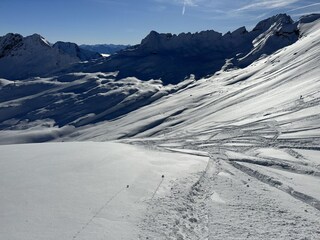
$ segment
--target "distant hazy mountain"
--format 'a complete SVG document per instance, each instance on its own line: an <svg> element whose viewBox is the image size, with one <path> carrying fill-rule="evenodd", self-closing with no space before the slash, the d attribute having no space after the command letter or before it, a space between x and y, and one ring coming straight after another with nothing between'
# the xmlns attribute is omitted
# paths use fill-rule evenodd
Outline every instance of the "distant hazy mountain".
<svg viewBox="0 0 320 240"><path fill-rule="evenodd" d="M36 34L30 36L24 37L19 34L10 33L0 38L0 77L11 79L17 79L45 75L51 72L60 70L69 67L73 64L82 61L86 61L94 59L101 58L101 55L97 53L79 48L79 46L74 43L58 42L52 45L40 35Z"/></svg>
<svg viewBox="0 0 320 240"><path fill-rule="evenodd" d="M105 44L87 45L84 44L79 46L83 49L84 49L100 53L101 54L113 54L119 51L127 48L131 46L129 45L121 45L109 44Z"/></svg>

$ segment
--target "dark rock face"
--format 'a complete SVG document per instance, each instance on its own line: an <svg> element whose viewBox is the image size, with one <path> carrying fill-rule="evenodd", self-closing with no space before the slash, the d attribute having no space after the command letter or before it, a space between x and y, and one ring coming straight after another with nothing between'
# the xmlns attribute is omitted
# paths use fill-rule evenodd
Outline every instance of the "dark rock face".
<svg viewBox="0 0 320 240"><path fill-rule="evenodd" d="M17 34L10 33L0 38L0 58L1 58L7 55L16 48L18 48L22 45L22 41L23 37L21 35Z"/></svg>

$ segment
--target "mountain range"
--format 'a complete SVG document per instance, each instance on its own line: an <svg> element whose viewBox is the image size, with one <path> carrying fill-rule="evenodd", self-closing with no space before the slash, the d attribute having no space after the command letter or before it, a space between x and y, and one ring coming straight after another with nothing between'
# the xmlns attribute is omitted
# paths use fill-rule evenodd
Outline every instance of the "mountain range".
<svg viewBox="0 0 320 240"><path fill-rule="evenodd" d="M141 44L128 48L112 56L106 60L99 61L89 66L85 66L86 71L90 72L105 71L119 71L119 78L134 76L142 80L155 79L160 79L166 84L172 83L175 84L187 78L192 74L198 79L212 74L221 69L240 68L246 67L256 60L265 55L269 55L284 47L292 44L298 40L300 36L300 23L306 21L311 21L318 16L315 16L303 18L295 22L287 14L279 14L258 23L249 33L244 26L234 31L223 34L210 30L192 34L190 33L182 33L178 35L168 34L160 34L152 30L141 42Z"/></svg>
<svg viewBox="0 0 320 240"><path fill-rule="evenodd" d="M107 45L99 45L93 46L85 45L79 46L75 44L59 42L53 45L37 34L24 38L18 34L8 34L0 39L0 77L11 79L45 76L49 73L57 72L61 70L65 72L83 71L90 72L118 72L117 78L136 77L142 80L160 79L166 84L181 82L192 74L197 79L213 74L221 69L240 68L246 67L259 58L274 52L297 41L300 36L300 23L317 19L319 15L314 15L302 18L295 22L287 14L280 14L261 21L251 31L247 31L245 27L223 34L210 30L197 33L182 33L178 35L168 34L160 34L152 30L141 42L141 44L130 47L116 45L108 46L114 49L114 54L109 58L105 59L96 53ZM95 61L83 62L94 59Z"/></svg>
<svg viewBox="0 0 320 240"><path fill-rule="evenodd" d="M88 50L95 52L97 52L101 54L108 54L110 55L120 51L129 47L130 47L130 45L126 45L112 44L95 44L93 45L83 44L79 46L81 47L80 48Z"/></svg>
<svg viewBox="0 0 320 240"><path fill-rule="evenodd" d="M211 30L197 33L161 34L153 31L138 44L122 50L105 59L96 53L87 52L70 43L51 44L39 35L24 37L11 33L0 39L0 176L1 196L0 239L84 239L88 240L103 239L191 239L319 239L320 199L320 161L320 14L311 14L294 21L285 13L261 21L249 32L243 27L224 35Z"/></svg>

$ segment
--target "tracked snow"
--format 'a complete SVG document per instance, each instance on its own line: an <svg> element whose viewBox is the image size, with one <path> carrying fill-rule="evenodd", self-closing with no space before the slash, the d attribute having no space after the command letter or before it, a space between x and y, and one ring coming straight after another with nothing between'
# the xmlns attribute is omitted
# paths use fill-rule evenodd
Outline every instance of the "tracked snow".
<svg viewBox="0 0 320 240"><path fill-rule="evenodd" d="M228 70L224 68L213 75L196 81L193 76L177 85L165 85L159 80L142 81L134 77L122 78L115 72L86 73L88 65L84 64L83 72L61 73L56 76L15 81L0 79L0 114L1 120L0 143L5 144L51 141L66 141L62 143L2 146L1 151L2 190L8 194L1 195L5 212L1 226L7 226L0 234L15 236L11 239L25 239L27 232L31 239L65 239L77 238L90 239L207 239L320 239L320 192L319 188L320 164L320 25L319 14L302 18L297 24L299 36L295 43L262 56L245 68ZM284 15L258 23L257 28L266 30L256 40L254 53L264 48L271 42L278 41L273 34L284 37L294 23ZM149 45L150 39L143 40L153 50L163 44L163 38L169 38L173 48L176 40L187 36L158 35L155 31L148 38L159 40L159 45ZM47 186L61 194L53 197ZM242 28L231 34L241 35L246 30ZM64 143L70 141L94 141L89 143ZM28 174L29 170L37 175L37 179L32 179ZM120 143L97 143L116 139ZM219 34L209 31L207 34L219 38ZM44 232L36 228L37 224L43 225ZM28 180L20 182L18 175ZM30 211L39 205L39 211ZM19 217L18 225L13 223ZM124 191L117 193L122 186ZM22 209L19 213L15 206ZM58 210L53 214L50 209Z"/></svg>

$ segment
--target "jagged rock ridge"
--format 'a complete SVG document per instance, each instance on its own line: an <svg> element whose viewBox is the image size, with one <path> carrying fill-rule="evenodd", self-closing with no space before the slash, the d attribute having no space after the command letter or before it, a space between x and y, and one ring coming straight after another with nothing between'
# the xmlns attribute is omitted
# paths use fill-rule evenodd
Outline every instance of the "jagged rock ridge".
<svg viewBox="0 0 320 240"><path fill-rule="evenodd" d="M190 33L182 33L178 35L172 34L161 34L153 31L137 45L122 51L106 60L87 67L86 71L92 72L103 71L119 71L119 78L130 76L134 76L144 80L151 79L162 79L165 84L177 83L192 74L199 78L212 74L221 69L245 67L264 55L268 55L284 47L292 44L299 39L299 23L309 17L302 18L295 23L287 14L279 14L258 23L251 32L247 31L244 26L234 31L223 34L211 30L192 34ZM312 20L317 19L320 15L313 15Z"/></svg>

